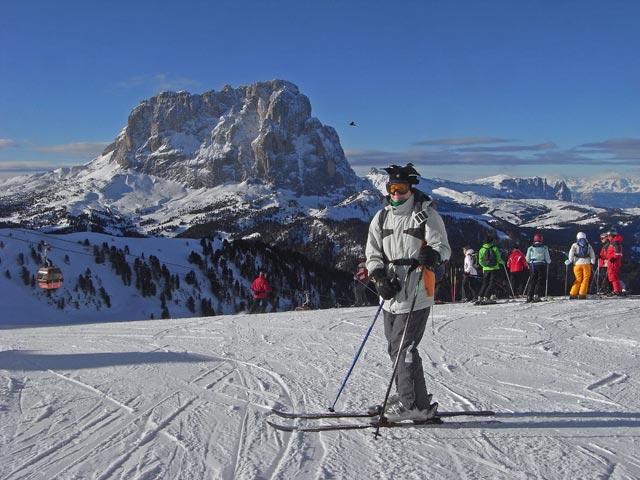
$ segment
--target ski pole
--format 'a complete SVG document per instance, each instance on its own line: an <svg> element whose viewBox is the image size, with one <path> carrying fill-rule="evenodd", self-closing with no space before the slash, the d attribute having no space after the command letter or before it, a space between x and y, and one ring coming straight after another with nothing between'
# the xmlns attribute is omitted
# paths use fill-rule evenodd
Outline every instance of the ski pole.
<svg viewBox="0 0 640 480"><path fill-rule="evenodd" d="M548 284L549 272L549 268L550 264L547 263L546 265L545 292L545 300L548 300Z"/></svg>
<svg viewBox="0 0 640 480"><path fill-rule="evenodd" d="M385 302L386 301L382 300L373 318L373 320L367 331L355 356L346 376L343 381L338 391L335 399L332 405L327 409L331 412L335 412L334 411L335 406L342 392L346 385L347 381L351 374L359 357L370 334L375 324Z"/></svg>
<svg viewBox="0 0 640 480"><path fill-rule="evenodd" d="M526 282L523 290L523 294L529 296L528 293L528 288L529 282L531 278L531 272L530 272Z"/></svg>
<svg viewBox="0 0 640 480"><path fill-rule="evenodd" d="M420 277L416 287L409 312L406 321L402 336L399 344L398 351L394 362L392 374L388 385L382 405L378 421L374 435L376 439L380 436L379 431L383 421L383 417L392 386L397 373L400 357L403 352L402 347L404 343L415 305L419 289L422 284L422 273L418 271Z"/></svg>
<svg viewBox="0 0 640 480"><path fill-rule="evenodd" d="M457 288L456 290L457 279L457 275L455 266L452 266L451 271L451 287L452 303L456 303Z"/></svg>
<svg viewBox="0 0 640 480"><path fill-rule="evenodd" d="M454 270L452 266L450 269L450 276L449 274L450 280L450 291L451 299L452 303L455 303L455 299L454 282Z"/></svg>
<svg viewBox="0 0 640 480"><path fill-rule="evenodd" d="M377 291L369 285L370 285L369 281L365 282L359 279L355 279L354 282L358 282L360 284L364 285L366 290L367 290L373 293L377 296L378 296Z"/></svg>
<svg viewBox="0 0 640 480"><path fill-rule="evenodd" d="M516 297L507 269L506 265L504 263L502 264L505 272L510 289L513 297L515 299Z"/></svg>
<svg viewBox="0 0 640 480"><path fill-rule="evenodd" d="M597 286L597 283L596 276L593 271L593 264L590 264L590 271L589 269L590 274L588 290L589 293L593 294L596 286Z"/></svg>
<svg viewBox="0 0 640 480"><path fill-rule="evenodd" d="M565 295L565 300L568 292L567 287L568 289L568 264L565 264L565 289L564 287Z"/></svg>
<svg viewBox="0 0 640 480"><path fill-rule="evenodd" d="M592 264L591 269L591 276L590 281L589 292L593 294L597 294L598 281L599 273L599 266L595 264Z"/></svg>

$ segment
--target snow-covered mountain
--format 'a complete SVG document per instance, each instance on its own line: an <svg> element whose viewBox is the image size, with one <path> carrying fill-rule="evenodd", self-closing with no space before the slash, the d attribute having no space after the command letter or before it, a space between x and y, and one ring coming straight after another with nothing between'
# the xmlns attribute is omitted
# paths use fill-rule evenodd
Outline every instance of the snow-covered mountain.
<svg viewBox="0 0 640 480"><path fill-rule="evenodd" d="M439 211L450 218L464 218L476 221L483 227L509 230L517 227L528 233L529 229L561 230L580 228L596 231L600 228L608 228L612 223L620 228L635 223L634 217L637 213L637 208L620 209L609 209L570 201L572 193L565 182L557 181L553 187L549 187L547 180L537 177L522 179L500 175L472 181L458 182L435 178L421 178L418 187L431 195L437 202ZM384 191L386 176L384 171L377 169L371 169L367 176L380 192Z"/></svg>
<svg viewBox="0 0 640 480"><path fill-rule="evenodd" d="M292 82L275 80L195 95L184 92L164 92L139 104L131 113L126 126L104 153L87 165L0 181L0 224L62 232L91 230L117 235L208 236L223 233L233 238L259 235L265 242L292 246L313 238L338 243L355 255L363 241L367 223L379 206L385 183L379 170L363 178L357 177L347 161L335 130L311 116L311 103ZM570 183L559 179L551 185L545 178L518 179L501 175L470 182L454 182L437 179L423 179L419 187L439 200L441 211L451 219L464 217L479 223L479 227L499 227L562 228L570 224L606 225L611 221L608 206L594 207L584 200L573 204ZM591 186L594 193L615 186L633 196L640 186L620 178ZM359 234L342 235L344 222L358 224ZM581 199L590 197L586 182L578 186ZM623 212L614 221L624 221L636 212Z"/></svg>
<svg viewBox="0 0 640 480"><path fill-rule="evenodd" d="M311 103L294 84L279 79L236 88L225 86L220 92L209 91L197 96L186 92L164 92L139 104L130 115L126 127L104 154L113 153L111 161L126 169L177 182L191 189L216 187L230 182L235 183L257 181L268 182L273 188L290 190L299 195L325 195L344 189L344 193L353 193L359 181L346 159L335 130L311 116Z"/></svg>
<svg viewBox="0 0 640 480"><path fill-rule="evenodd" d="M153 235L201 237L223 234L238 238L257 235L265 242L284 245L305 243L309 239L327 239L327 223L370 218L380 203L380 195L367 180L357 177L346 159L335 130L311 116L310 102L294 85L286 81L274 80L235 89L224 87L221 92L207 92L201 95L165 92L141 103L131 113L127 125L105 152L87 165L0 181L0 223L61 232L92 230L117 235ZM351 233L335 231L331 242L338 240L348 251L357 247Z"/></svg>
<svg viewBox="0 0 640 480"><path fill-rule="evenodd" d="M573 192L574 201L591 205L607 208L618 208L623 209L635 207L636 208L640 207L640 176L628 175L624 175L614 172L592 176L563 179Z"/></svg>
<svg viewBox="0 0 640 480"><path fill-rule="evenodd" d="M497 195L503 196L514 199L549 199L565 201L571 202L571 192L563 180L558 181L551 187L545 178L537 177L523 179L510 177L505 175L499 175L481 179L475 180L473 184L487 185L493 187L498 193Z"/></svg>

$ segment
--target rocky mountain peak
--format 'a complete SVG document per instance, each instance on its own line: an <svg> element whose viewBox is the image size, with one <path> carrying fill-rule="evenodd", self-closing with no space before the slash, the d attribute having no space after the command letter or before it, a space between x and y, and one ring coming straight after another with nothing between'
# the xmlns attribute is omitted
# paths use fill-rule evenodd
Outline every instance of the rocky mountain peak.
<svg viewBox="0 0 640 480"><path fill-rule="evenodd" d="M478 182L491 185L507 198L522 198L555 199L565 201L572 201L572 194L570 189L566 183L562 180L556 181L552 187L545 178L538 177L524 178L515 178L504 175L498 175L490 178L478 180Z"/></svg>
<svg viewBox="0 0 640 480"><path fill-rule="evenodd" d="M211 90L199 95L186 92L163 92L140 103L129 115L127 125L115 141L104 153L113 152L112 160L123 167L158 177L177 181L191 188L210 188L229 182L253 181L270 183L276 188L289 189L301 195L323 195L346 187L347 193L359 181L345 157L335 130L311 116L311 102L293 83L279 79L235 88L226 85L218 92Z"/></svg>

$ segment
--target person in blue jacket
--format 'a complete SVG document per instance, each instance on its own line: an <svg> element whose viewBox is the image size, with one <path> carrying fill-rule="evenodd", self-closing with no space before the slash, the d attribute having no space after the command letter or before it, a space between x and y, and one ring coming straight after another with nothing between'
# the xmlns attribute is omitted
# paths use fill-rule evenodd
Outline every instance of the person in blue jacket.
<svg viewBox="0 0 640 480"><path fill-rule="evenodd" d="M544 239L542 233L536 233L533 238L533 244L527 249L526 260L529 265L529 271L530 271L527 288L527 303L535 302L539 302L541 293L546 286L548 266L551 262L549 251L547 246L543 244Z"/></svg>

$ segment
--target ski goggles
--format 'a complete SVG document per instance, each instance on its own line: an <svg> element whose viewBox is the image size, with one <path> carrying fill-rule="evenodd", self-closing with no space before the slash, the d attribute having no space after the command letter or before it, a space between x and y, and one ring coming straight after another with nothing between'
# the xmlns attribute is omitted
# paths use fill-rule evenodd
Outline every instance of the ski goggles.
<svg viewBox="0 0 640 480"><path fill-rule="evenodd" d="M392 195L397 193L402 195L408 193L410 190L410 185L407 183L391 183L391 182L386 184L386 188L388 192L388 193Z"/></svg>

